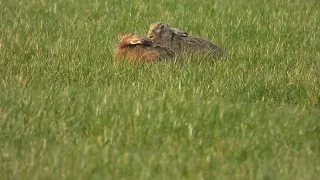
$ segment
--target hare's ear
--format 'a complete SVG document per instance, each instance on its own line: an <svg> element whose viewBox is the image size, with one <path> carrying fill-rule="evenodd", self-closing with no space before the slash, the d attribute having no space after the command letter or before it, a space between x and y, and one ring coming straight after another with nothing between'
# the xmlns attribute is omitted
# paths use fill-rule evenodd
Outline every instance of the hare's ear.
<svg viewBox="0 0 320 180"><path fill-rule="evenodd" d="M164 23L162 24L161 24L159 28L161 31L165 31L168 26L168 24Z"/></svg>
<svg viewBox="0 0 320 180"><path fill-rule="evenodd" d="M154 44L153 43L153 41L151 39L144 37L142 39L143 44L148 45Z"/></svg>
<svg viewBox="0 0 320 180"><path fill-rule="evenodd" d="M141 38L137 39L134 39L129 42L129 44L135 45L138 44L151 45L153 43L152 40L145 38Z"/></svg>
<svg viewBox="0 0 320 180"><path fill-rule="evenodd" d="M159 27L153 31L156 31L154 32L158 34L162 32L167 30L168 26L169 25L165 23L161 23Z"/></svg>
<svg viewBox="0 0 320 180"><path fill-rule="evenodd" d="M143 44L143 40L142 42L140 39L136 39L132 40L128 43L134 45L139 44Z"/></svg>
<svg viewBox="0 0 320 180"><path fill-rule="evenodd" d="M170 27L170 29L174 34L179 36L186 37L188 36L187 32L184 31L179 29Z"/></svg>

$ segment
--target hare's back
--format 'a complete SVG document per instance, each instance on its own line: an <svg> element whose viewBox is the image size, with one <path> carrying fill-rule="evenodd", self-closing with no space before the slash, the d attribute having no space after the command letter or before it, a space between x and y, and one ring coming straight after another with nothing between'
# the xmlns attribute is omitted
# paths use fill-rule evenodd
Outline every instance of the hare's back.
<svg viewBox="0 0 320 180"><path fill-rule="evenodd" d="M154 45L156 46L151 46L146 48L144 54L144 56L149 57L156 57L156 59L171 59L175 57L175 53L170 49L165 47Z"/></svg>
<svg viewBox="0 0 320 180"><path fill-rule="evenodd" d="M223 52L222 48L219 47L219 46L208 40L200 37L195 37L190 36L186 37L182 37L180 40L181 50L181 52L206 52L212 55L213 56L222 56Z"/></svg>
<svg viewBox="0 0 320 180"><path fill-rule="evenodd" d="M167 57L173 58L174 56L175 58L175 52L171 49L168 47L159 46L155 46L155 47L157 50L158 51L163 55Z"/></svg>
<svg viewBox="0 0 320 180"><path fill-rule="evenodd" d="M197 49L201 50L202 49L206 49L211 48L215 46L215 44L208 40L200 37L196 37L188 36L189 37L184 37L180 38L182 39L182 47L185 48Z"/></svg>

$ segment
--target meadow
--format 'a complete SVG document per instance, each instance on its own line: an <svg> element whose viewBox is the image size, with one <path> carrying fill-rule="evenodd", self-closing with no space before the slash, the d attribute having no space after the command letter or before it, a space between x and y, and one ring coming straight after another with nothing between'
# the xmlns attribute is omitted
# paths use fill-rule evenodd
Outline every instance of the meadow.
<svg viewBox="0 0 320 180"><path fill-rule="evenodd" d="M61 179L136 179L207 179L230 180L234 179L255 180L316 180L320 175L320 3L316 0L240 0L236 1L230 0L175 0L141 1L95 0L0 0L0 179ZM229 53L229 57L213 60L202 56L183 57L176 62L134 65L129 63L114 63L112 56L117 44L119 33L135 33L146 36L150 23L163 21L186 31L191 35L204 37L220 45Z"/></svg>

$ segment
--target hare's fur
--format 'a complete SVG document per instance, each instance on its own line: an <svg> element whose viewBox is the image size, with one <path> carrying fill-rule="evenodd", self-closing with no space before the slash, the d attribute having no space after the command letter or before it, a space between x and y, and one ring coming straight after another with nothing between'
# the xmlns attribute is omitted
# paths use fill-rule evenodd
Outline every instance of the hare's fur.
<svg viewBox="0 0 320 180"><path fill-rule="evenodd" d="M116 51L114 54L114 59L120 59L124 57L126 57L129 61L138 62L136 63L143 62L152 62L159 61L165 59L172 59L175 57L175 53L171 50L168 48L153 44L152 40L146 37L141 36L134 34L120 34L119 37L119 43Z"/></svg>
<svg viewBox="0 0 320 180"><path fill-rule="evenodd" d="M190 36L184 31L177 28L171 27L171 25L167 23L159 22L157 23L153 23L150 25L148 33L147 32L147 37L151 39L153 43L158 45L170 47L171 49L179 54L187 52L196 53L207 54L212 56L217 57L223 56L224 53L222 49L217 45L206 39L200 37L196 37Z"/></svg>

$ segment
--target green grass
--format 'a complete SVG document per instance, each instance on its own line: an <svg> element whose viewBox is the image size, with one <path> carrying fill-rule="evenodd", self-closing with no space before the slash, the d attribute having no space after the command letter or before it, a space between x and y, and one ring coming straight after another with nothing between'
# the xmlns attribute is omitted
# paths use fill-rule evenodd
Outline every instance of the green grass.
<svg viewBox="0 0 320 180"><path fill-rule="evenodd" d="M144 2L136 0L126 1L110 0L106 1L44 0L1 0L0 6L0 179L185 179L215 179L290 180L294 179L313 180L320 176L320 24L320 3L316 0L267 1L263 0L252 1L240 0L195 1L191 0ZM113 64L112 55L116 47L118 34L125 32L146 34L150 23L164 21L195 35L205 37L220 45L229 53L229 57L214 62L202 57L187 57L180 59L184 63L161 63L137 66L129 63Z"/></svg>

